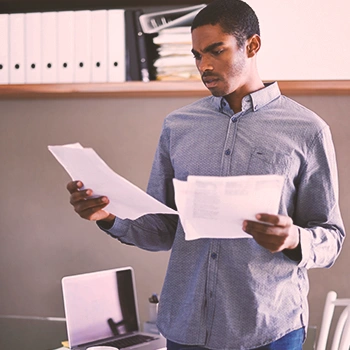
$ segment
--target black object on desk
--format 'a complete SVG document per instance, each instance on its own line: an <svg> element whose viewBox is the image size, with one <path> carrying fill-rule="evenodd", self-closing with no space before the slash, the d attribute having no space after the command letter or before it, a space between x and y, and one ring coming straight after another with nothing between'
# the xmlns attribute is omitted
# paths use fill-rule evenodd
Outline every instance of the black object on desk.
<svg viewBox="0 0 350 350"><path fill-rule="evenodd" d="M61 342L67 340L66 323L60 320L48 318L32 317L24 317L16 318L0 316L0 349L13 350L48 350L62 347Z"/></svg>

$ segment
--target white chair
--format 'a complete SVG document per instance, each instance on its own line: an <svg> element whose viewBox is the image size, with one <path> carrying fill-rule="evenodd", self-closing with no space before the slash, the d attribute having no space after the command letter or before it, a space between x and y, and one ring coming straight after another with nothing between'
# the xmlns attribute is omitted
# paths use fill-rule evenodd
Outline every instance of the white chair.
<svg viewBox="0 0 350 350"><path fill-rule="evenodd" d="M317 343L316 350L326 350L327 341L332 320L334 312L335 306L341 306L345 307L339 317L335 330L332 341L331 350L349 350L350 346L350 298L337 298L337 293L333 291L329 291L327 295L323 313L322 321Z"/></svg>

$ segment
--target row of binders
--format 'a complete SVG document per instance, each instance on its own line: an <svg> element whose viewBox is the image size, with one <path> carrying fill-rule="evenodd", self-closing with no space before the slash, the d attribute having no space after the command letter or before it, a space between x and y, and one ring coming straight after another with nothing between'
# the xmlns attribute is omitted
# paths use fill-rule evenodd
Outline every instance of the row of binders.
<svg viewBox="0 0 350 350"><path fill-rule="evenodd" d="M146 82L150 80L150 63L147 56L147 40L140 25L139 18L143 11L139 10L109 9L110 10L94 10L28 13L0 14L0 84L80 83L97 82L124 82L130 80L142 80Z"/></svg>

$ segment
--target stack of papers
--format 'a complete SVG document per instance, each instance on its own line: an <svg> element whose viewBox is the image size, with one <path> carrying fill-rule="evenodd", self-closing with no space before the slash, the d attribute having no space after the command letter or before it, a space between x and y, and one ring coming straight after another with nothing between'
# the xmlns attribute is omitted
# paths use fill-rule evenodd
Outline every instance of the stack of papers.
<svg viewBox="0 0 350 350"><path fill-rule="evenodd" d="M251 238L252 236L246 233L242 229L243 220L251 220L256 221L256 214L261 213L277 214L278 212L281 194L284 181L284 177L279 175L258 175L256 176L239 176L223 177L201 176L188 176L187 181L181 181L174 179L175 193L176 204L185 233L186 240L191 240L201 238Z"/></svg>
<svg viewBox="0 0 350 350"><path fill-rule="evenodd" d="M238 176L223 177L201 176L188 176L187 181L173 180L175 191L175 199L178 211L173 210L149 195L113 171L97 154L92 148L83 148L80 143L60 146L48 146L49 150L65 169L73 180L81 180L86 188L92 189L95 196L107 196L111 202L105 207L107 211L122 219L128 218L133 220L147 214L178 214L185 232L185 240L192 240L202 238L252 238L242 230L242 224L244 220L256 220L255 215L259 213L277 214L284 180L284 176L276 175Z"/></svg>
<svg viewBox="0 0 350 350"><path fill-rule="evenodd" d="M155 213L172 214L177 214L177 212L163 204L147 194L139 188L116 173L104 162L92 148L84 148L78 143L60 146L48 146L50 151L66 170L73 180L81 180L86 188L92 189L95 196L107 196L111 202L104 208L109 212L117 216L122 219L135 219L145 214Z"/></svg>
<svg viewBox="0 0 350 350"><path fill-rule="evenodd" d="M153 38L154 44L158 45L158 52L159 58L155 60L154 65L156 72L157 80L200 80L200 76L195 64L195 61L191 52L192 46L190 25L183 27L177 27L164 29L159 31L159 35Z"/></svg>

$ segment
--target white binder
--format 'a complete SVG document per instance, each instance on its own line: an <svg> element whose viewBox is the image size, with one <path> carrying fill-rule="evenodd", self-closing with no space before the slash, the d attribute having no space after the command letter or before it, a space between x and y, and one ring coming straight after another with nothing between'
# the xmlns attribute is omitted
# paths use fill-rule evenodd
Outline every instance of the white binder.
<svg viewBox="0 0 350 350"><path fill-rule="evenodd" d="M7 14L0 14L0 84L8 84L9 82L9 58L8 60L9 54L9 15Z"/></svg>
<svg viewBox="0 0 350 350"><path fill-rule="evenodd" d="M107 10L96 10L91 12L91 39L92 61L92 82L107 82Z"/></svg>
<svg viewBox="0 0 350 350"><path fill-rule="evenodd" d="M9 67L9 71L10 73L9 78L10 84L21 84L25 83L25 63L24 59L25 55L24 44L24 25L25 17L24 13L15 13L9 15L9 46L10 50L9 59L10 62Z"/></svg>
<svg viewBox="0 0 350 350"><path fill-rule="evenodd" d="M60 11L57 18L58 30L57 36L58 40L58 83L73 83L74 47L74 11Z"/></svg>
<svg viewBox="0 0 350 350"><path fill-rule="evenodd" d="M37 83L41 83L41 13L25 13L25 60L26 64L25 71L25 82L30 84Z"/></svg>
<svg viewBox="0 0 350 350"><path fill-rule="evenodd" d="M91 12L88 10L74 12L74 27L75 25L74 44L75 48L73 72L74 76L74 82L79 83L91 82L91 16Z"/></svg>
<svg viewBox="0 0 350 350"><path fill-rule="evenodd" d="M57 77L57 12L43 12L42 15L42 83L57 83L58 78Z"/></svg>
<svg viewBox="0 0 350 350"><path fill-rule="evenodd" d="M108 41L107 47L108 79L109 82L126 82L126 63L125 58L126 54L125 45L125 11L122 9L114 9L112 10L108 10L108 31L107 35Z"/></svg>

